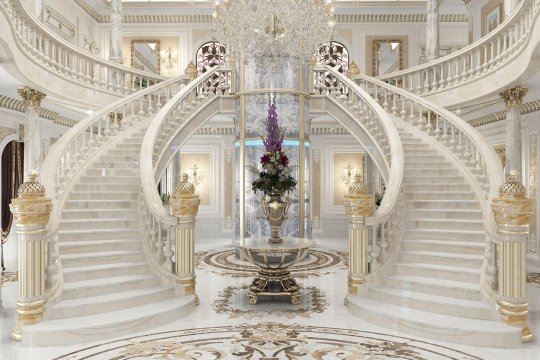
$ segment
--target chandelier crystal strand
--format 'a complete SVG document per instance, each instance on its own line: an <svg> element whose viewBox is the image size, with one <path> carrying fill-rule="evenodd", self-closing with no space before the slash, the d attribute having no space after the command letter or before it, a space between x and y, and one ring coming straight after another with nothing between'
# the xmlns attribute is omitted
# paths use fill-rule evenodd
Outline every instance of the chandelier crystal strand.
<svg viewBox="0 0 540 360"><path fill-rule="evenodd" d="M332 1L310 0L224 0L215 2L214 21L214 35L217 40L227 45L230 52L238 56L246 55L246 57L263 58L296 57L305 60L313 55L321 43L329 41L332 37L334 24L333 15Z"/></svg>

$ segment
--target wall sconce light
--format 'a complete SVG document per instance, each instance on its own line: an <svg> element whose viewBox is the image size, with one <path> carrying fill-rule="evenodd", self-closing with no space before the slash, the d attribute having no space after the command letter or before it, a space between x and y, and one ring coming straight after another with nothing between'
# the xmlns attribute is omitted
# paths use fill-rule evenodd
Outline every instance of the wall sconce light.
<svg viewBox="0 0 540 360"><path fill-rule="evenodd" d="M203 180L203 176L200 172L200 167L198 167L195 163L193 166L189 168L190 170L188 173L188 180L194 184L194 186L198 186Z"/></svg>
<svg viewBox="0 0 540 360"><path fill-rule="evenodd" d="M359 170L355 168L349 164L344 168L342 169L341 176L341 181L348 187L355 177Z"/></svg>
<svg viewBox="0 0 540 360"><path fill-rule="evenodd" d="M177 51L173 49L169 46L168 48L162 51L161 54L161 62L164 66L164 67L168 69L169 75L171 75L172 69L175 68L177 60Z"/></svg>

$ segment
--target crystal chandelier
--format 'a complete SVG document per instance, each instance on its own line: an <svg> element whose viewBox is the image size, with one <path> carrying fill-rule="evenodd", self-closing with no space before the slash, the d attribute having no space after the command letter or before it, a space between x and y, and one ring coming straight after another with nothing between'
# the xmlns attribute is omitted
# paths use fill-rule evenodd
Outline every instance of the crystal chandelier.
<svg viewBox="0 0 540 360"><path fill-rule="evenodd" d="M321 43L329 41L332 37L334 24L332 6L331 1L313 0L224 0L216 2L214 14L214 36L220 42L226 44L230 52L237 56L243 55L256 58L297 57L303 60L310 59Z"/></svg>

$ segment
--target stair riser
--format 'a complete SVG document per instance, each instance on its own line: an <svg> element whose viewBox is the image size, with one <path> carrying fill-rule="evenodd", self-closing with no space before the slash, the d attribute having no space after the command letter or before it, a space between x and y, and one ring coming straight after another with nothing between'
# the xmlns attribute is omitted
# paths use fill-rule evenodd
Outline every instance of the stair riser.
<svg viewBox="0 0 540 360"><path fill-rule="evenodd" d="M136 168L131 167L126 169L120 168L89 169L86 171L86 175L91 176L103 176L107 177L112 176L114 177L119 176L138 176L140 171Z"/></svg>
<svg viewBox="0 0 540 360"><path fill-rule="evenodd" d="M462 234L458 234L442 231L426 231L406 230L405 235L405 239L432 240L441 240L456 241L471 242L480 243L484 242L486 237L485 234L478 234L470 233L466 235Z"/></svg>
<svg viewBox="0 0 540 360"><path fill-rule="evenodd" d="M406 164L410 163L414 163L425 164L428 162L439 163L445 161L443 156L437 155L428 155L428 152L424 152L418 151L419 154L414 154L415 151L405 151L405 162Z"/></svg>
<svg viewBox="0 0 540 360"><path fill-rule="evenodd" d="M407 184L406 187L409 192L413 193L417 191L450 191L467 192L471 192L471 187L466 184Z"/></svg>
<svg viewBox="0 0 540 360"><path fill-rule="evenodd" d="M140 150L142 145L142 143L139 143L137 139L136 138L137 142L132 143L128 143L126 142L118 144L115 146L117 150ZM116 149L112 152L116 153Z"/></svg>
<svg viewBox="0 0 540 360"><path fill-rule="evenodd" d="M80 233L76 234L66 233L59 232L58 237L60 241L72 241L95 240L99 240L120 239L118 238L127 239L138 239L138 230L115 230L95 232L91 230L87 232Z"/></svg>
<svg viewBox="0 0 540 360"><path fill-rule="evenodd" d="M482 309L459 306L454 305L450 306L445 303L438 303L433 301L429 301L421 299L415 299L404 296L402 297L384 292L380 292L375 289L370 289L369 296L374 299L377 300L408 308L437 313L447 315L465 317L474 319L489 320L492 318L490 312L486 309Z"/></svg>
<svg viewBox="0 0 540 360"><path fill-rule="evenodd" d="M97 191L95 192L103 191L107 192L122 191L129 191L138 192L140 188L139 184L76 184L73 191Z"/></svg>
<svg viewBox="0 0 540 360"><path fill-rule="evenodd" d="M425 152L430 151L430 145L425 143L422 143L420 139L417 139L420 141L416 143L408 141L409 142L403 142L403 149L406 151L412 151L417 150L415 151L421 150Z"/></svg>
<svg viewBox="0 0 540 360"><path fill-rule="evenodd" d="M422 276L441 279L459 281L468 282L476 284L480 284L480 274L473 274L456 270L457 271L451 271L435 269L430 269L410 267L406 265L400 264L396 264L395 267L397 273L406 275L415 276Z"/></svg>
<svg viewBox="0 0 540 360"><path fill-rule="evenodd" d="M406 166L404 173L405 177L417 175L415 176L426 176L424 177L433 176L441 176L445 177L450 176L457 176L459 173L457 169L421 169L421 170L415 167L416 168L407 168Z"/></svg>
<svg viewBox="0 0 540 360"><path fill-rule="evenodd" d="M403 250L420 251L424 251L429 248L430 251L439 252L443 252L461 254L465 254L482 255L484 251L484 245L481 243L474 243L470 245L458 245L451 243L453 242L448 241L443 244L432 244L434 243L424 244L422 240L411 242L404 240L402 243Z"/></svg>
<svg viewBox="0 0 540 360"><path fill-rule="evenodd" d="M82 256L75 259L66 259L61 257L63 267L67 268L72 267L78 267L95 265L106 264L111 264L123 262L127 262L134 261L141 262L144 258L142 253L136 253L132 254L126 254L116 255L118 254L111 255L107 255L87 257Z"/></svg>
<svg viewBox="0 0 540 360"><path fill-rule="evenodd" d="M140 149L116 149L109 152L113 155L118 156L139 156L140 154Z"/></svg>
<svg viewBox="0 0 540 360"><path fill-rule="evenodd" d="M385 278L384 282L389 287L400 289L407 291L412 291L434 295L460 299L480 301L481 297L480 290L476 290L464 288L440 286L415 282L406 282L401 280L390 278Z"/></svg>
<svg viewBox="0 0 540 360"><path fill-rule="evenodd" d="M406 229L414 229L418 228L425 229L434 229L465 230L469 230L480 231L484 230L484 226L483 222L471 222L464 220L459 220L455 219L450 221L439 221L435 219L431 220L406 220Z"/></svg>
<svg viewBox="0 0 540 360"><path fill-rule="evenodd" d="M136 209L137 203L136 201L105 201L107 200L99 201L94 201L74 200L70 201L68 200L65 204L65 210L90 209Z"/></svg>
<svg viewBox="0 0 540 360"><path fill-rule="evenodd" d="M150 278L148 279L140 279L133 281L127 281L123 283L104 284L97 286L87 287L83 287L75 289L64 289L63 298L68 300L94 296L104 295L113 293L117 293L122 291L126 291L144 288L144 287L155 286L159 284L159 281L155 278Z"/></svg>
<svg viewBox="0 0 540 360"><path fill-rule="evenodd" d="M448 266L463 267L475 269L480 269L482 265L482 259L462 259L453 257L449 253L447 257L423 255L409 254L405 254L401 253L400 256L400 262L404 263L429 264L441 265Z"/></svg>
<svg viewBox="0 0 540 360"><path fill-rule="evenodd" d="M103 278L108 278L118 276L135 275L148 273L149 271L148 266L138 265L140 266L135 266L118 268L99 270L82 270L74 272L68 271L63 274L64 281L65 283L96 279Z"/></svg>
<svg viewBox="0 0 540 360"><path fill-rule="evenodd" d="M453 201L431 201L416 200L412 201L409 201L409 209L457 209L476 210L480 210L480 206L477 202Z"/></svg>
<svg viewBox="0 0 540 360"><path fill-rule="evenodd" d="M113 192L109 193L105 192L72 192L68 195L70 200L137 200L139 193L137 192Z"/></svg>
<svg viewBox="0 0 540 360"><path fill-rule="evenodd" d="M124 144L142 144L143 139L144 138L139 136L135 137L134 135L134 137L126 139L124 139Z"/></svg>
<svg viewBox="0 0 540 360"><path fill-rule="evenodd" d="M442 158L442 156L438 155L433 155L433 153L437 153L435 151L428 149L424 150L410 149L404 148L404 152L406 157L416 157L421 158L435 156Z"/></svg>
<svg viewBox="0 0 540 360"><path fill-rule="evenodd" d="M100 157L100 161L110 163L120 162L125 163L131 163L134 165L139 164L140 156L140 155L127 156L123 155L124 156L116 155L104 155Z"/></svg>
<svg viewBox="0 0 540 360"><path fill-rule="evenodd" d="M91 169L131 169L135 170L139 168L132 162L107 162L101 161L99 162L95 162L91 165Z"/></svg>
<svg viewBox="0 0 540 360"><path fill-rule="evenodd" d="M421 210L417 210L411 211L410 209L407 213L407 219L410 220L438 219L459 220L481 220L483 219L481 211L441 211Z"/></svg>
<svg viewBox="0 0 540 360"><path fill-rule="evenodd" d="M93 211L83 210L79 210L63 211L61 218L64 220L69 220L86 219L90 220L113 219L124 219L136 221L137 219L137 212L134 210L121 209L123 210L103 211L97 210Z"/></svg>
<svg viewBox="0 0 540 360"><path fill-rule="evenodd" d="M464 184L464 178L460 176L435 176L431 177L419 176L405 176L404 179L406 184L450 184Z"/></svg>
<svg viewBox="0 0 540 360"><path fill-rule="evenodd" d="M84 315L90 315L102 313L106 310L107 312L120 310L131 307L139 306L156 302L161 301L174 296L174 291L170 289L164 288L162 291L153 293L131 297L127 299L114 300L97 303L88 304L84 306L72 307L60 307L52 309L52 318L56 319L74 317Z"/></svg>
<svg viewBox="0 0 540 360"><path fill-rule="evenodd" d="M130 185L135 184L140 184L140 176L112 177L114 176L81 176L80 181L81 184L114 184L125 183Z"/></svg>
<svg viewBox="0 0 540 360"><path fill-rule="evenodd" d="M447 192L407 192L407 199L412 200L458 200L456 201L463 200L475 200L475 193Z"/></svg>
<svg viewBox="0 0 540 360"><path fill-rule="evenodd" d="M96 244L78 245L72 245L69 243L60 243L60 254L64 255L67 254L81 254L91 252L102 252L120 250L139 250L143 247L140 241L132 241L128 242L124 241L120 242L112 240L105 243Z"/></svg>

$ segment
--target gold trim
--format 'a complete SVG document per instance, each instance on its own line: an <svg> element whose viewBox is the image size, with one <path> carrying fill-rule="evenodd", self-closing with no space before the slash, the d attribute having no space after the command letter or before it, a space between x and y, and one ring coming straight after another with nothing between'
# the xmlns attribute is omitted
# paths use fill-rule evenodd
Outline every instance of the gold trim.
<svg viewBox="0 0 540 360"><path fill-rule="evenodd" d="M155 48L157 64L156 68L157 74L155 75L159 75L161 74L160 63L161 65L160 46L160 40L156 39L132 39L130 48L131 54L131 68L134 68L134 59L135 55L134 46L135 43L156 43L156 50ZM136 69L139 70L141 69Z"/></svg>
<svg viewBox="0 0 540 360"><path fill-rule="evenodd" d="M404 40L397 38L377 38L372 40L371 45L372 43L372 59L371 66L372 64L371 72L373 76L380 76L377 74L378 66L378 59L379 59L378 55L380 47L382 43L395 43L395 42L399 43L399 67L398 71L403 69L403 52ZM383 75L385 74L380 74Z"/></svg>

